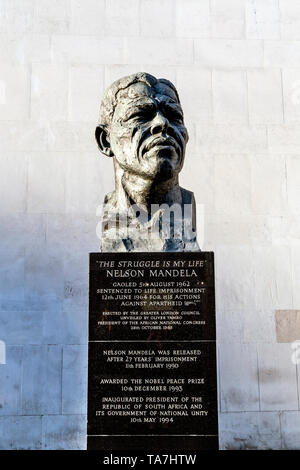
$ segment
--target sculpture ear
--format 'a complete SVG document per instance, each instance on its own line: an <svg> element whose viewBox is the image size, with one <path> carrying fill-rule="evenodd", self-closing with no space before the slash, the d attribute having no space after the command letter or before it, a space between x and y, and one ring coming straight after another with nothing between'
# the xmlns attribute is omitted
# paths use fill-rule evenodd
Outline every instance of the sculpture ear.
<svg viewBox="0 0 300 470"><path fill-rule="evenodd" d="M110 146L109 139L108 141L107 134L108 136L107 127L104 125L98 125L95 130L95 137L99 148L102 154L103 154L109 157L113 157L114 156Z"/></svg>

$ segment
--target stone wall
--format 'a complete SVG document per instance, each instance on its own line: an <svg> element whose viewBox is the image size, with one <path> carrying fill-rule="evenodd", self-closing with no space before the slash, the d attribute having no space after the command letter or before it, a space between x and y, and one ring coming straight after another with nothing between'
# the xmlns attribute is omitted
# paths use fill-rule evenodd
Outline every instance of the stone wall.
<svg viewBox="0 0 300 470"><path fill-rule="evenodd" d="M87 341L88 252L98 250L96 207L113 187L113 173L110 160L99 156L93 136L101 96L105 88L115 79L135 71L144 71L172 80L179 90L190 136L181 184L195 192L197 202L203 204L204 250L214 250L216 259L218 358L221 447L228 449L299 449L300 412L297 367L292 361L291 341L299 339L300 275L300 4L292 0L0 0L0 178L1 241L0 250L0 339L6 343L6 365L0 364L0 448L37 449L85 449Z"/></svg>

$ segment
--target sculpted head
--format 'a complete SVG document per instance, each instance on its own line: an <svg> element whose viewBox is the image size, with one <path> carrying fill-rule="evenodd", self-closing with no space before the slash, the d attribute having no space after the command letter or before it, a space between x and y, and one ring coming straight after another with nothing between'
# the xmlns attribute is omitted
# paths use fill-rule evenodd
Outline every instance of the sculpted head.
<svg viewBox="0 0 300 470"><path fill-rule="evenodd" d="M146 179L162 181L167 180L178 174L183 166L186 144L188 140L188 134L184 124L183 114L177 91L172 83L164 79L157 79L148 73L137 73L114 82L106 92L101 104L99 124L96 129L96 139L100 150L105 156L114 157L116 163L123 171L135 174Z"/></svg>

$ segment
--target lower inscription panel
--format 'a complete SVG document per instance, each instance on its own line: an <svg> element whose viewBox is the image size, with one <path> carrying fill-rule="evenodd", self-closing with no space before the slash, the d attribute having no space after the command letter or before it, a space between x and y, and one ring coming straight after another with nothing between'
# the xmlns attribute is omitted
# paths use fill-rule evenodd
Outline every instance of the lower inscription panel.
<svg viewBox="0 0 300 470"><path fill-rule="evenodd" d="M119 434L130 434L133 428L136 433L149 434L197 434L200 428L202 434L217 434L216 413L215 342L195 342L191 344L173 342L155 343L136 342L132 344L127 342L119 342L112 344L101 342L89 343L89 358L91 362L89 388L89 411L88 434L113 434L117 429Z"/></svg>

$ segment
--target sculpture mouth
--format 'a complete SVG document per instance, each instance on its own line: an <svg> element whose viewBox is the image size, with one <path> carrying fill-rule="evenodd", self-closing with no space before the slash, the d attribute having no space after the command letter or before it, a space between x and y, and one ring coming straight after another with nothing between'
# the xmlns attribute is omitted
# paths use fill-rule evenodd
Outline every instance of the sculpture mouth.
<svg viewBox="0 0 300 470"><path fill-rule="evenodd" d="M143 153L155 147L174 147L177 152L181 150L178 144L174 138L170 137L163 137L159 136L151 140L148 145L145 146Z"/></svg>

